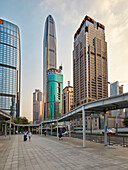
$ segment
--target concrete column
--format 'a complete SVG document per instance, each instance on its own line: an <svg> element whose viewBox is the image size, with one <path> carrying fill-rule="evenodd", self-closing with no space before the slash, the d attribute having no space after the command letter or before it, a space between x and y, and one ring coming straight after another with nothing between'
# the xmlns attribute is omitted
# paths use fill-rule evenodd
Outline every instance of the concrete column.
<svg viewBox="0 0 128 170"><path fill-rule="evenodd" d="M69 137L71 137L71 130L70 121L69 124Z"/></svg>
<svg viewBox="0 0 128 170"><path fill-rule="evenodd" d="M18 133L18 125L17 127L17 135Z"/></svg>
<svg viewBox="0 0 128 170"><path fill-rule="evenodd" d="M51 125L51 137L52 135L52 123Z"/></svg>
<svg viewBox="0 0 128 170"><path fill-rule="evenodd" d="M107 115L105 111L104 120L104 146L108 145L107 144Z"/></svg>
<svg viewBox="0 0 128 170"><path fill-rule="evenodd" d="M85 132L86 134L85 127L85 114L84 105L82 108L82 112L83 126L83 148L87 147L86 146L86 136Z"/></svg>
<svg viewBox="0 0 128 170"><path fill-rule="evenodd" d="M2 125L2 135L3 133L3 123Z"/></svg>
<svg viewBox="0 0 128 170"><path fill-rule="evenodd" d="M41 124L41 137L42 135L42 122Z"/></svg>
<svg viewBox="0 0 128 170"><path fill-rule="evenodd" d="M58 136L58 120L57 122L57 138Z"/></svg>
<svg viewBox="0 0 128 170"><path fill-rule="evenodd" d="M15 126L14 124L13 134L15 135Z"/></svg>
<svg viewBox="0 0 128 170"><path fill-rule="evenodd" d="M11 139L11 120L10 118L9 130L9 139Z"/></svg>
<svg viewBox="0 0 128 170"><path fill-rule="evenodd" d="M7 133L6 129L7 125L5 121L5 138L7 134Z"/></svg>

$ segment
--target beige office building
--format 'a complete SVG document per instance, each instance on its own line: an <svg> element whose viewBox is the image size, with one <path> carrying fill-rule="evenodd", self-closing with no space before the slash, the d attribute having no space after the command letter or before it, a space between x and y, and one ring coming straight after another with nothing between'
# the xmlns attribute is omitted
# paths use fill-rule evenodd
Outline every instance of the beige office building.
<svg viewBox="0 0 128 170"><path fill-rule="evenodd" d="M41 90L37 89L35 89L35 92L33 94L33 121L34 123L38 123L43 120L44 120L44 109L43 96L43 92L42 94Z"/></svg>
<svg viewBox="0 0 128 170"><path fill-rule="evenodd" d="M73 103L73 88L74 87L70 86L70 82L68 82L68 86L67 86L63 89L62 96L62 113L63 115L71 111L71 107Z"/></svg>
<svg viewBox="0 0 128 170"><path fill-rule="evenodd" d="M100 24L101 23L95 21L91 18L87 16L85 16L85 17L81 24L79 28L76 32L74 36L74 40L73 61L73 78L74 98L74 102L73 106L76 107L81 104L95 100L102 98L108 97L108 83L107 85L108 80L108 76L107 55L107 44L105 40L105 29L104 25Z"/></svg>

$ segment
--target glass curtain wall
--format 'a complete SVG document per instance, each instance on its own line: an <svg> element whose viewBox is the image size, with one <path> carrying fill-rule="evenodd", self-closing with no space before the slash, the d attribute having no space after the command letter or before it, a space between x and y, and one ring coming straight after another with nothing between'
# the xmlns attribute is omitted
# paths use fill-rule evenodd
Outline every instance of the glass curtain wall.
<svg viewBox="0 0 128 170"><path fill-rule="evenodd" d="M19 117L20 113L20 66L21 68L20 59L20 39L19 28L15 25L7 21L0 19L0 109L9 114L14 118L17 117Z"/></svg>

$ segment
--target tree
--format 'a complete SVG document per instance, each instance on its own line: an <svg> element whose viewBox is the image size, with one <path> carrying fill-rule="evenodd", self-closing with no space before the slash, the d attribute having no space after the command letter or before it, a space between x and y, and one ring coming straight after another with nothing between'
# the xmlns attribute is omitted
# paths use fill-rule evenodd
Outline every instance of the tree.
<svg viewBox="0 0 128 170"><path fill-rule="evenodd" d="M16 119L14 120L13 118L12 121L13 122L16 124L29 124L28 119L25 117L20 117Z"/></svg>
<svg viewBox="0 0 128 170"><path fill-rule="evenodd" d="M125 127L128 127L128 117L124 118L124 119L123 123Z"/></svg>

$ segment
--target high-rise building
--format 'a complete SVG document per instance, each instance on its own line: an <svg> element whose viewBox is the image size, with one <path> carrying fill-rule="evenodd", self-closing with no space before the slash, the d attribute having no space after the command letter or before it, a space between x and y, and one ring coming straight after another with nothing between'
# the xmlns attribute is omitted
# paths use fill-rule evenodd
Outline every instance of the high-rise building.
<svg viewBox="0 0 128 170"><path fill-rule="evenodd" d="M117 96L115 95L123 94L123 85L120 85L119 81L117 81L115 82L110 84L110 96Z"/></svg>
<svg viewBox="0 0 128 170"><path fill-rule="evenodd" d="M61 116L62 116L62 98L63 82L63 76L61 72L62 68L62 66L60 66L60 68L58 70L54 68L49 69L47 72L47 119L55 119Z"/></svg>
<svg viewBox="0 0 128 170"><path fill-rule="evenodd" d="M73 103L73 88L74 87L70 86L70 81L68 81L68 86L67 86L63 89L62 96L62 114L65 114L71 111L71 107Z"/></svg>
<svg viewBox="0 0 128 170"><path fill-rule="evenodd" d="M123 85L120 85L120 82L118 81L115 82L110 84L110 96L115 96L121 94L123 94ZM111 113L113 114L110 116L114 116L125 117L125 114L124 109L119 109L117 110L113 110Z"/></svg>
<svg viewBox="0 0 128 170"><path fill-rule="evenodd" d="M108 79L107 56L107 44L105 40L105 29L104 25L101 24L88 16L85 16L85 17L80 26L76 32L74 36L74 40L73 61L73 78L74 98L74 107L75 107L84 103L88 102L102 98L104 98L108 96L108 83L107 85Z"/></svg>
<svg viewBox="0 0 128 170"><path fill-rule="evenodd" d="M46 113L47 109L47 103L46 105L47 99L47 70L51 68L55 68L56 70L57 60L56 62L57 58L57 50L56 43L57 45L56 40L56 32L55 23L53 18L50 14L46 19L45 26L44 34L43 47L43 90L44 96L45 110Z"/></svg>
<svg viewBox="0 0 128 170"><path fill-rule="evenodd" d="M10 22L0 19L0 109L9 114L14 118L20 116L20 92L21 68L21 64L20 45L20 34L18 26Z"/></svg>
<svg viewBox="0 0 128 170"><path fill-rule="evenodd" d="M43 120L44 120L44 109L43 96L43 92L42 94L41 90L37 89L35 89L35 92L33 94L33 121L34 123L38 123Z"/></svg>

